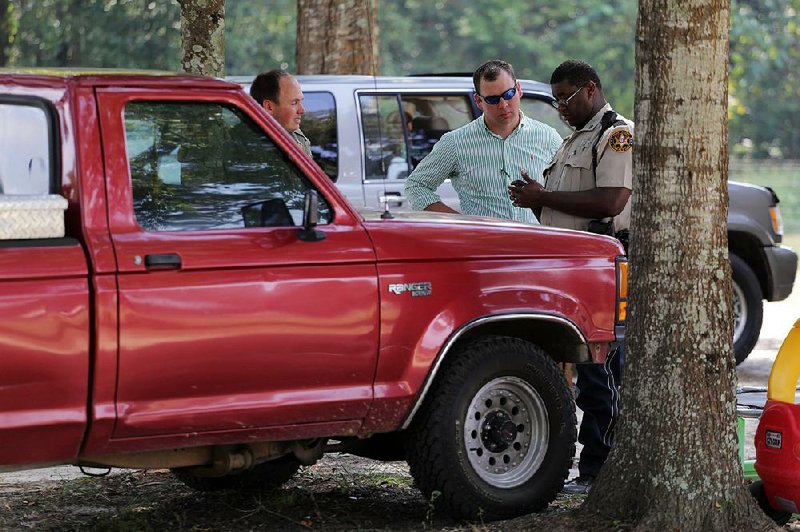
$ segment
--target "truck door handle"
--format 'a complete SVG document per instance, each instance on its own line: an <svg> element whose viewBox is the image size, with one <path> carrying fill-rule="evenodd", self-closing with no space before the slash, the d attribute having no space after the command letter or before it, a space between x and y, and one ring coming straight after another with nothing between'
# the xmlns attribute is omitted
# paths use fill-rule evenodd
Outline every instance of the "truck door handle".
<svg viewBox="0 0 800 532"><path fill-rule="evenodd" d="M166 254L153 254L145 256L145 265L148 270L163 270L180 269L181 265L181 259L179 255L174 253L168 253Z"/></svg>
<svg viewBox="0 0 800 532"><path fill-rule="evenodd" d="M384 194L379 194L379 201L381 204L388 203L394 206L402 206L406 200L405 196L403 196L398 192L387 192Z"/></svg>

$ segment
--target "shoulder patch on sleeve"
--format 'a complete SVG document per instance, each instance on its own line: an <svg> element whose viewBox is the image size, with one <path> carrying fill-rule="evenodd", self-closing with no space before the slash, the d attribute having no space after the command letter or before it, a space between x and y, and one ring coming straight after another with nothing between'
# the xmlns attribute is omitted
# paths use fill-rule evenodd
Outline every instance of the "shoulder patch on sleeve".
<svg viewBox="0 0 800 532"><path fill-rule="evenodd" d="M619 128L612 131L608 139L608 144L614 152L626 152L632 149L633 145L633 134L624 128Z"/></svg>

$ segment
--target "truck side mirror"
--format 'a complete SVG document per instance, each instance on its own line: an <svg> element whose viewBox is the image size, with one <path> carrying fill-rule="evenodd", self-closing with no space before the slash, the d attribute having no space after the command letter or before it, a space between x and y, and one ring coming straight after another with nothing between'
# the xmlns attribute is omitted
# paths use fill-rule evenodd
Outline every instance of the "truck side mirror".
<svg viewBox="0 0 800 532"><path fill-rule="evenodd" d="M324 240L327 236L322 232L314 228L318 225L319 215L318 192L310 187L306 192L304 199L303 222L303 228L299 231L298 236L300 240L308 242L314 242Z"/></svg>

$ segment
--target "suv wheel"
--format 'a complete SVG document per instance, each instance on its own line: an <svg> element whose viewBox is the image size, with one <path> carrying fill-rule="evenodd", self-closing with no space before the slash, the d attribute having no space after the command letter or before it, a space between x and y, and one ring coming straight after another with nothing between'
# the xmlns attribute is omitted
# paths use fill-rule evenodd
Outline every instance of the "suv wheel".
<svg viewBox="0 0 800 532"><path fill-rule="evenodd" d="M276 489L290 480L299 469L300 463L291 455L255 465L252 469L217 477L207 477L195 475L191 468L180 468L172 469L172 473L180 480L191 488L201 491L215 491L229 489L246 489L265 490Z"/></svg>
<svg viewBox="0 0 800 532"><path fill-rule="evenodd" d="M494 336L477 340L461 347L441 370L440 375L410 429L408 460L412 476L425 497L434 504L441 503L446 511L454 517L468 519L502 519L541 510L555 498L568 474L575 450L576 428L575 405L563 374L552 359L539 347L520 339Z"/></svg>
<svg viewBox="0 0 800 532"><path fill-rule="evenodd" d="M743 362L753 349L759 337L763 316L763 305L760 285L754 273L744 260L735 255L731 254L730 259L732 274L733 302L734 334L734 350L737 365Z"/></svg>

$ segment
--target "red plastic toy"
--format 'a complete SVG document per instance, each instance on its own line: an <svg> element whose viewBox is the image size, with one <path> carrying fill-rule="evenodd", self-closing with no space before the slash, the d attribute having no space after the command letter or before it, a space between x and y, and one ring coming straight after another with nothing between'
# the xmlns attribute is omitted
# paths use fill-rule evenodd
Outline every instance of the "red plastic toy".
<svg viewBox="0 0 800 532"><path fill-rule="evenodd" d="M800 506L800 404L794 404L797 382L800 375L800 319L793 326L779 351L771 371L768 386L768 398L761 416L755 437L756 457L755 469L761 480L751 484L751 490L764 511L777 522L782 524L788 521L792 513L798 513Z"/></svg>

